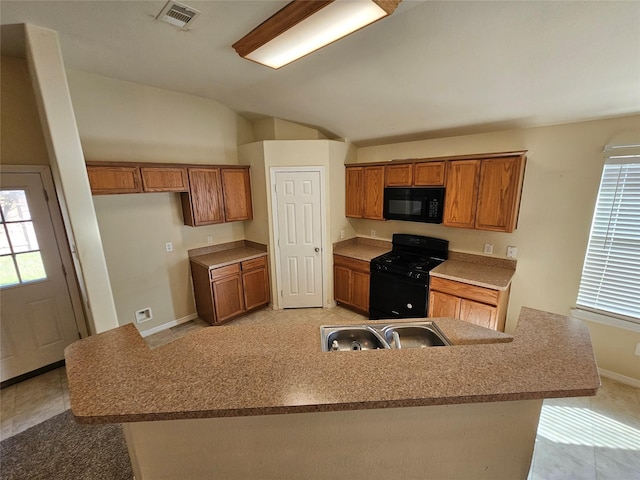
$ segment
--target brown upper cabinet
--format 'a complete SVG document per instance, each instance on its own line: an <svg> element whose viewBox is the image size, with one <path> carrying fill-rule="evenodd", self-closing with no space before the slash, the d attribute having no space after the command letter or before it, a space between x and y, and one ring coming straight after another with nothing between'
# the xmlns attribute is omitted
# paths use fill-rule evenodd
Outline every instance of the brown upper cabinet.
<svg viewBox="0 0 640 480"><path fill-rule="evenodd" d="M516 228L526 160L526 151L517 151L444 157L397 160L390 162L346 166L346 217L383 220L383 200L385 187L429 187L446 186L443 224L447 226L503 232L511 232Z"/></svg>
<svg viewBox="0 0 640 480"><path fill-rule="evenodd" d="M413 182L413 173L414 165L410 163L408 164L398 164L385 166L385 187L393 187L412 186Z"/></svg>
<svg viewBox="0 0 640 480"><path fill-rule="evenodd" d="M185 225L196 226L252 219L252 207L250 189L249 167L193 167L188 169L189 191L182 194L182 202Z"/></svg>
<svg viewBox="0 0 640 480"><path fill-rule="evenodd" d="M250 167L230 165L198 165L152 164L113 162L93 162L87 162L87 171L91 190L93 195L156 192L180 192L181 196L185 225L194 226L253 219L250 177Z"/></svg>
<svg viewBox="0 0 640 480"><path fill-rule="evenodd" d="M445 182L445 162L441 161L434 161L430 162L422 162L414 164L414 179L413 186L444 186Z"/></svg>
<svg viewBox="0 0 640 480"><path fill-rule="evenodd" d="M144 192L184 192L188 191L188 182L187 169L183 167L140 167L141 174Z"/></svg>
<svg viewBox="0 0 640 480"><path fill-rule="evenodd" d="M482 161L480 173L478 202L475 223L475 229L511 232L516 229L525 167L525 156L488 159Z"/></svg>
<svg viewBox="0 0 640 480"><path fill-rule="evenodd" d="M369 166L365 167L346 167L346 216L350 217L371 219L376 220L383 220L384 166Z"/></svg>
<svg viewBox="0 0 640 480"><path fill-rule="evenodd" d="M470 160L449 160L446 185L444 217L443 223L448 226L505 232L512 232L516 229L521 192L524 175L525 157L522 153L518 155Z"/></svg>
<svg viewBox="0 0 640 480"><path fill-rule="evenodd" d="M249 168L221 168L220 171L223 195L223 203L226 222L246 220L252 219L252 204L250 182Z"/></svg>
<svg viewBox="0 0 640 480"><path fill-rule="evenodd" d="M449 162L445 190L445 202L443 223L448 226L467 228L474 228L475 224L475 215L477 203L478 189L480 166L480 160L458 160Z"/></svg>
<svg viewBox="0 0 640 480"><path fill-rule="evenodd" d="M142 192L142 182L139 167L106 165L91 165L86 167L92 193L93 195L112 194L137 193Z"/></svg>
<svg viewBox="0 0 640 480"><path fill-rule="evenodd" d="M91 162L87 164L87 171L92 194L96 195L109 194L159 192L183 192L188 190L187 167L173 166L129 164Z"/></svg>
<svg viewBox="0 0 640 480"><path fill-rule="evenodd" d="M188 168L189 187L190 186L189 192L181 194L184 222L188 226L196 226L220 223L224 223L224 214L222 205L223 199L219 168L211 168L204 167L200 168Z"/></svg>
<svg viewBox="0 0 640 480"><path fill-rule="evenodd" d="M418 187L427 186L443 186L445 179L445 161L418 161L414 160L409 163L398 161L385 165L385 187L410 187L414 186Z"/></svg>

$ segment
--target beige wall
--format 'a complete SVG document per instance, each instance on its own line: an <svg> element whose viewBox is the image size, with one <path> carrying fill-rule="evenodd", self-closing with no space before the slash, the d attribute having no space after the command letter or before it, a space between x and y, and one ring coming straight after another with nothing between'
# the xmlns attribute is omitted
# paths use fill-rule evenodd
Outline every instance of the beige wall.
<svg viewBox="0 0 640 480"><path fill-rule="evenodd" d="M253 133L249 122L216 101L76 71L68 71L69 83L86 160L130 161L214 164L238 164L237 145L251 141ZM207 236L213 236L215 244L245 239L243 222L197 227L184 226L179 193L151 193L144 194L93 196L120 325L135 321L134 311L149 307L153 310L153 320L136 325L142 332L196 314L187 250L207 246ZM164 245L172 241L173 251L167 252Z"/></svg>
<svg viewBox="0 0 640 480"><path fill-rule="evenodd" d="M349 142L329 140L278 140L257 142L239 147L240 163L251 165L253 186L254 198L254 222L247 222L246 229L247 239L268 243L273 305L278 309L277 282L275 247L272 241L274 230L272 219L271 167L306 167L315 166L324 168L324 180L323 189L325 193L323 202L326 218L324 226L326 242L324 247L323 264L325 296L325 306L333 306L332 244L340 239L340 230L345 229L352 237L355 233L344 216L344 162L355 161L355 149Z"/></svg>
<svg viewBox="0 0 640 480"><path fill-rule="evenodd" d="M0 162L9 165L49 165L49 160L30 77L26 59L2 56L0 66L1 71L0 80L0 136L2 140L0 144Z"/></svg>
<svg viewBox="0 0 640 480"><path fill-rule="evenodd" d="M272 140L309 140L324 139L328 138L323 133L316 129L281 119L272 117L254 122L253 129L255 141Z"/></svg>
<svg viewBox="0 0 640 480"><path fill-rule="evenodd" d="M640 116L546 127L534 128L362 148L358 149L358 162L364 162L408 158L519 150L529 150L518 227L514 233L496 233L395 221L382 222L363 220L351 220L358 235L369 236L374 228L378 237L389 239L394 232L414 233L448 239L452 250L482 254L484 243L493 243L495 256L506 256L506 245L518 246L518 264L512 287L506 331L513 331L521 306L527 306L567 315L575 303L603 162L602 150L611 140L630 130L640 131ZM640 381L640 357L634 356L635 343L640 342L640 333L603 325L589 324L598 361L600 367Z"/></svg>
<svg viewBox="0 0 640 480"><path fill-rule="evenodd" d="M91 200L91 192L84 164L84 158L58 38L56 31L25 24L25 47L29 74L35 97L59 204L63 213L63 217L83 297L90 333L98 333L117 327L117 317L96 216Z"/></svg>

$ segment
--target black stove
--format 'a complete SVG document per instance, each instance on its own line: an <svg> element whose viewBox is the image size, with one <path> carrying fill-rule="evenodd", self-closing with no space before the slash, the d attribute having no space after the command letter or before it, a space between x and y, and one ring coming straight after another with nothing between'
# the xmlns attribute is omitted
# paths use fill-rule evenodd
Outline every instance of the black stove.
<svg viewBox="0 0 640 480"><path fill-rule="evenodd" d="M392 241L392 251L375 258L371 262L370 293L370 319L393 318L419 318L427 316L429 275L429 271L448 259L448 241L436 238L405 234L394 234Z"/></svg>

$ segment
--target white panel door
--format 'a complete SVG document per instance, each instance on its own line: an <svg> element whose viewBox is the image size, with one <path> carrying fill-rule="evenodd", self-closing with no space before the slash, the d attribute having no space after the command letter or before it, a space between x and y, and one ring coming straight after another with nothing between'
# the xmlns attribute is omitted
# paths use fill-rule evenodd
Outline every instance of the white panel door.
<svg viewBox="0 0 640 480"><path fill-rule="evenodd" d="M0 336L1 377L2 381L21 375L64 359L64 348L79 338L75 317L50 214L40 173L3 173L1 178L0 201L1 216L0 233Z"/></svg>
<svg viewBox="0 0 640 480"><path fill-rule="evenodd" d="M322 307L322 286L323 282L322 265L322 233L320 171L293 171L291 172L276 172L277 236L277 245L279 250L281 290L281 308Z"/></svg>

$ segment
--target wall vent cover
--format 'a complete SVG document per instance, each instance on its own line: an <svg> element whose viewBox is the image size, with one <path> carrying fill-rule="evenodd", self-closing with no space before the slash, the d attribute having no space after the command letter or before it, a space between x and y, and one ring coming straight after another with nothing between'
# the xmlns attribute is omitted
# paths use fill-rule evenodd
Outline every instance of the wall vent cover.
<svg viewBox="0 0 640 480"><path fill-rule="evenodd" d="M201 12L193 8L177 2L169 0L165 5L161 11L155 18L157 20L163 21L175 26L183 30L187 30L195 20L199 16Z"/></svg>

